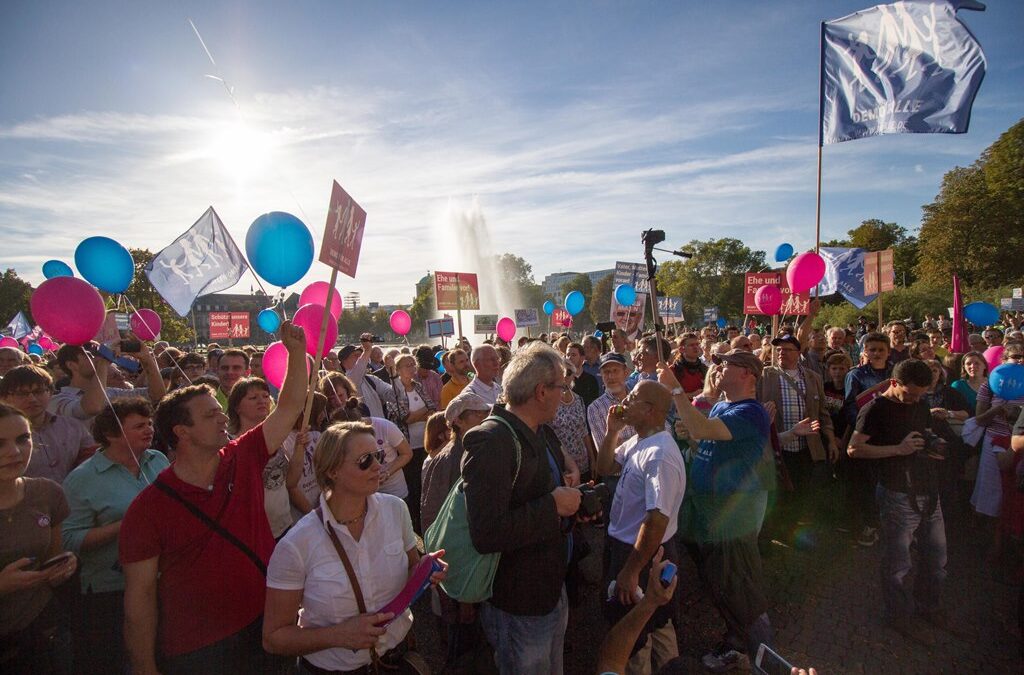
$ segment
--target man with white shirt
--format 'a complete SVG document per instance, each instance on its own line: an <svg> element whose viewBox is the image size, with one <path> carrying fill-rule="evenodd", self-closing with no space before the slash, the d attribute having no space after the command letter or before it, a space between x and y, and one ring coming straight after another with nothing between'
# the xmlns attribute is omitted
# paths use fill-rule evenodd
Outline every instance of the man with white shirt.
<svg viewBox="0 0 1024 675"><path fill-rule="evenodd" d="M622 412L609 411L607 415L607 433L598 454L598 471L604 475L620 472L609 520L606 558L609 563L605 581L615 583L614 600L606 608L607 618L617 621L637 600L639 589L650 569L650 562L659 547L664 547L664 558L678 564L679 557L675 541L678 514L685 490L686 468L674 438L665 429L665 422L672 400L669 390L658 382L645 380L638 383L622 404ZM656 670L678 655L675 630L671 618L676 609L671 601L655 613L637 641L641 646L629 661L626 672L646 674ZM637 433L619 445L616 441L618 434L628 423Z"/></svg>
<svg viewBox="0 0 1024 675"><path fill-rule="evenodd" d="M500 368L500 359L493 345L485 344L474 349L471 355L471 360L476 376L465 389L474 393L481 397L484 401L493 406L497 401L502 392L501 385L496 381Z"/></svg>

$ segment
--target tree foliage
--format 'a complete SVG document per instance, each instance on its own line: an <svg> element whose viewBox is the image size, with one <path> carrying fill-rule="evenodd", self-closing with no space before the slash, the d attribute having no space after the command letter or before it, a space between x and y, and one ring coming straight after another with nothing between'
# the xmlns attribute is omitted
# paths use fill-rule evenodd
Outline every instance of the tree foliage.
<svg viewBox="0 0 1024 675"><path fill-rule="evenodd" d="M593 286L592 295L589 302L589 310L590 316L595 325L601 322L605 322L609 320L611 305L611 298L614 287L614 274L608 274L597 281Z"/></svg>
<svg viewBox="0 0 1024 675"><path fill-rule="evenodd" d="M958 273L963 283L995 287L1009 279L1020 279L1024 274L1024 256L1020 255L1024 240L1024 227L1022 211L1024 207L1024 120L1020 120L1004 133L969 167L956 167L945 174L939 193L933 202L923 207L924 214L920 234L920 254L916 273L925 282L934 285L949 285L953 272Z"/></svg>
<svg viewBox="0 0 1024 675"><path fill-rule="evenodd" d="M428 273L429 283L420 284L417 288L417 294L413 301L409 311L410 316L412 320L413 331L418 332L425 325L425 321L433 317L436 311L434 273Z"/></svg>
<svg viewBox="0 0 1024 675"><path fill-rule="evenodd" d="M20 311L24 312L27 319L32 323L30 312L29 301L33 290L30 284L19 277L14 269L7 268L0 278L0 321L5 325Z"/></svg>
<svg viewBox="0 0 1024 675"><path fill-rule="evenodd" d="M494 262L497 279L503 279L510 284L512 289L517 295L524 308L534 307L538 308L543 304L544 298L542 286L535 282L532 267L526 260L517 255L509 253L494 256Z"/></svg>
<svg viewBox="0 0 1024 675"><path fill-rule="evenodd" d="M825 246L857 247L870 251L878 251L893 248L894 267L897 284L910 285L916 280L916 270L919 254L919 242L917 238L908 234L907 229L894 222L886 222L880 219L875 218L862 221L858 227L848 231L846 239L829 241Z"/></svg>
<svg viewBox="0 0 1024 675"><path fill-rule="evenodd" d="M752 251L739 240L731 238L703 241L693 241L687 246L695 253L691 259L683 261L674 260L663 263L657 273L657 281L660 294L668 296L682 296L688 316L697 316L703 307L719 307L719 315L734 319L742 316L742 305L745 271L761 271L766 267L764 251Z"/></svg>
<svg viewBox="0 0 1024 675"><path fill-rule="evenodd" d="M571 291L579 291L585 296L588 307L593 301L593 285L588 275L584 274L578 274L562 284L560 305ZM574 317L573 322L574 329L579 330L587 330L593 327L593 323L589 312L584 311Z"/></svg>

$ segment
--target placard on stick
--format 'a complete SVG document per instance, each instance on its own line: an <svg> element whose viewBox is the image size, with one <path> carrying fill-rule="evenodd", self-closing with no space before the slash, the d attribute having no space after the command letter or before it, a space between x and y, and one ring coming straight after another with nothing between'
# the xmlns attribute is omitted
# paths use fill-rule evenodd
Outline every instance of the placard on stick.
<svg viewBox="0 0 1024 675"><path fill-rule="evenodd" d="M367 214L348 194L338 183L334 180L319 261L348 276L355 278Z"/></svg>

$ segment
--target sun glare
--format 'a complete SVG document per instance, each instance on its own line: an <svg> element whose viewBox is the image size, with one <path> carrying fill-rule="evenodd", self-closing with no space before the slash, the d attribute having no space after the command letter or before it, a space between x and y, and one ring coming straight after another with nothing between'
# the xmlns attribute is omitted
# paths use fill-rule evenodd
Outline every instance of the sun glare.
<svg viewBox="0 0 1024 675"><path fill-rule="evenodd" d="M222 128L211 145L211 154L221 165L224 171L231 177L239 180L251 177L267 167L273 145L272 138L269 134L252 128L241 122L234 122Z"/></svg>

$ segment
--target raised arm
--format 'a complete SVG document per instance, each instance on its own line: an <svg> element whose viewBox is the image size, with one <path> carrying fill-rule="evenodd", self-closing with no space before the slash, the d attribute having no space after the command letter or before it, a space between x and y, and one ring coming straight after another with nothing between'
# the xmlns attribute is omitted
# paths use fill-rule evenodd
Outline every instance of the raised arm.
<svg viewBox="0 0 1024 675"><path fill-rule="evenodd" d="M298 417L302 414L306 399L309 383L306 367L306 346L304 330L285 320L280 329L281 340L288 353L287 370L278 399L277 405L263 423L262 428L268 451L272 454L278 450L293 428Z"/></svg>

